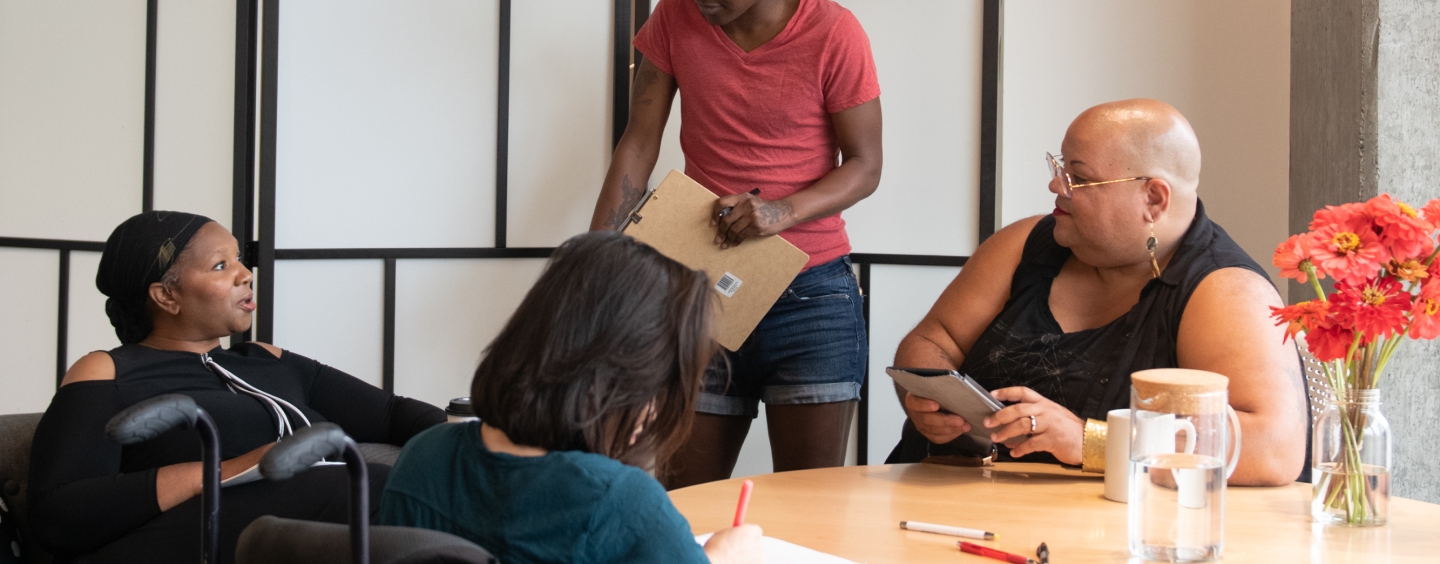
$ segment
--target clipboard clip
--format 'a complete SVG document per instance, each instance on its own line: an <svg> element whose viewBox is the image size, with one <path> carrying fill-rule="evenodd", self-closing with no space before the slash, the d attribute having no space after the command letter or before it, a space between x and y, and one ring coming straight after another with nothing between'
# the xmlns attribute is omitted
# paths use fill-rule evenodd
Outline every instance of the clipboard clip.
<svg viewBox="0 0 1440 564"><path fill-rule="evenodd" d="M628 220L626 224L627 229L630 224L639 223L643 218L639 213L644 206L652 197L657 187L649 187L644 193L639 201L628 215Z"/></svg>

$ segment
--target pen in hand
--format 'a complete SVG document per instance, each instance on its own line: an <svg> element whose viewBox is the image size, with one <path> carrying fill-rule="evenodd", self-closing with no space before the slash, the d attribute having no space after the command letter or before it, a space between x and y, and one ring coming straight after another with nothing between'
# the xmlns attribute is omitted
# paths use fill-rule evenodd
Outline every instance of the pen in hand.
<svg viewBox="0 0 1440 564"><path fill-rule="evenodd" d="M733 524L734 527L739 527L744 524L749 501L753 487L753 482L747 479L743 481L739 500Z"/></svg>
<svg viewBox="0 0 1440 564"><path fill-rule="evenodd" d="M722 218L728 215L732 212L734 206L729 206L724 208L717 214L717 218ZM756 187L749 192L749 194L754 195L758 195L760 192L760 188Z"/></svg>

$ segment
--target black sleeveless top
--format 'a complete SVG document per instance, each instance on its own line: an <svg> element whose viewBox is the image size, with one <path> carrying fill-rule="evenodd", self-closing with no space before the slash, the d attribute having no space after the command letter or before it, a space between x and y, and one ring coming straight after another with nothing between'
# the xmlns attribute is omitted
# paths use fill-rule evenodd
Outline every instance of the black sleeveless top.
<svg viewBox="0 0 1440 564"><path fill-rule="evenodd" d="M1130 373L1144 369L1177 367L1177 344L1180 322L1190 296L1207 275L1219 269L1235 267L1248 269L1269 279L1267 274L1221 227L1208 219L1201 203L1197 202L1196 214L1164 272L1144 285L1138 303L1121 317L1101 327L1064 334L1049 308L1050 287L1072 252L1056 243L1053 234L1055 220L1051 215L1040 220L1029 235L1012 278L1010 299L968 352L959 368L988 390L1024 385L1068 409L1080 417L1104 420L1109 410L1129 407ZM907 420L905 435L893 456L910 453L894 462L917 462L925 452L905 443L925 440ZM1055 462L1048 452L1023 457L1024 461ZM1004 445L1000 445L1001 459L1007 459Z"/></svg>

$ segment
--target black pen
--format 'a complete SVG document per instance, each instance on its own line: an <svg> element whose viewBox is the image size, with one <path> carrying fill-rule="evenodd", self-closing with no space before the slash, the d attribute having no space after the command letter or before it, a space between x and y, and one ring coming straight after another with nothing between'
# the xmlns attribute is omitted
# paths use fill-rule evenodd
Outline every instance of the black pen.
<svg viewBox="0 0 1440 564"><path fill-rule="evenodd" d="M733 206L723 208L717 215L717 218L722 218L728 215L733 210ZM760 192L760 188L756 187L749 192L749 194L754 195L758 195Z"/></svg>

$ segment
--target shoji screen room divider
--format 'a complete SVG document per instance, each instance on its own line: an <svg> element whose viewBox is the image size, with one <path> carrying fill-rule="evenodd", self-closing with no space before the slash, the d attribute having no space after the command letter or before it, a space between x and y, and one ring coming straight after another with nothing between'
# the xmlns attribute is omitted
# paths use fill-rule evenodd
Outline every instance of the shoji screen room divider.
<svg viewBox="0 0 1440 564"><path fill-rule="evenodd" d="M219 44L234 46L217 83L230 115L205 138L225 141L232 158L203 168L219 178L191 177L183 194L219 194L219 206L162 197L157 205L206 213L226 223L246 245L261 305L251 337L305 354L396 392L438 404L465 394L482 350L512 312L556 245L585 228L625 114L633 52L628 41L652 9L647 0L407 0L239 0L206 28L226 32ZM880 74L885 121L886 162L880 189L846 214L867 305L871 339L870 382L856 422L854 462L879 462L894 443L903 417L884 372L901 337L916 323L994 224L1000 0L842 0L869 33ZM0 226L0 246L94 251L113 225L143 206L108 203L85 228L55 234L29 224ZM145 25L148 13L153 30L137 61L178 44L182 24L200 17L170 1L149 0L102 26ZM28 346L23 355L49 358L35 365L54 367L29 398L9 411L42 410L55 375L85 351L65 353L66 329L54 334L53 357ZM143 111L142 98L161 116L200 95L180 89L172 96L135 96L135 123L166 123ZM736 474L769 471L764 421L758 421ZM95 335L108 331L94 297L82 304L54 294L52 276L47 304L61 303L62 322L82 308ZM680 100L673 112L656 176L684 165L677 139ZM217 66L212 62L172 73L161 64L158 82L198 80ZM121 83L157 81L154 66L133 65L115 70ZM186 127L154 138L117 133L133 145L181 143ZM94 266L70 275L78 294L89 295ZM58 216L62 205L33 194L32 210ZM58 268L53 256L24 256L42 273ZM126 176L138 173L142 155L121 153ZM130 196L118 187L88 186L83 189ZM85 349L114 347L102 337ZM6 319L6 334L21 326Z"/></svg>

